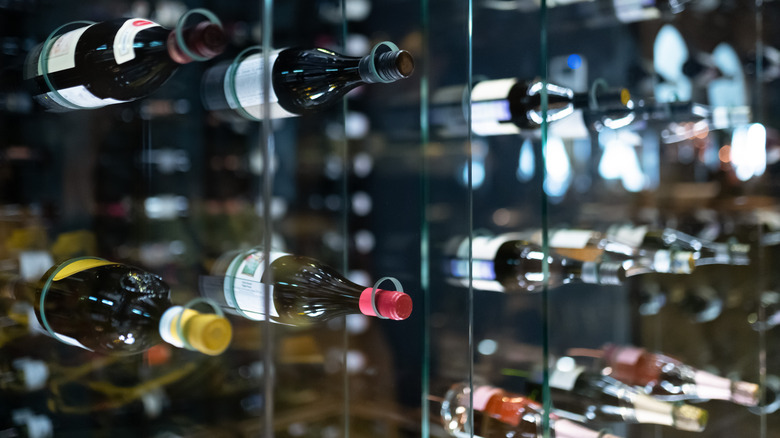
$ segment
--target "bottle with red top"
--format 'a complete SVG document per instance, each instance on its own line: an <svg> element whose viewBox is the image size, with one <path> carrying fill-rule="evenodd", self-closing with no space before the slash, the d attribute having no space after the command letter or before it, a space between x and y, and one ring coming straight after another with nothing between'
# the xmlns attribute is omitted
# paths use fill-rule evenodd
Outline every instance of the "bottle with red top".
<svg viewBox="0 0 780 438"><path fill-rule="evenodd" d="M23 75L35 100L50 111L61 112L79 109L88 109L132 101L152 93L170 79L180 65L197 60L208 60L221 53L226 45L226 38L221 26L213 22L203 22L179 31L166 29L154 22L140 18L122 18L78 27L37 46L27 56Z"/></svg>
<svg viewBox="0 0 780 438"><path fill-rule="evenodd" d="M676 359L661 353L654 353L643 348L608 344L603 349L604 372L616 379L628 384L644 387L646 392L667 400L707 399L727 400L744 406L756 406L759 400L759 386L753 383L736 381L694 368Z"/></svg>
<svg viewBox="0 0 780 438"><path fill-rule="evenodd" d="M441 416L445 429L454 437L467 437L471 436L483 438L537 438L545 436L542 424L543 409L542 405L524 396L513 394L489 385L474 385L472 398L469 383L458 383L451 387L442 402ZM617 438L606 432L592 430L577 423L551 415L550 422L550 437L557 438ZM469 421L469 407L472 406L471 400L473 400L474 424Z"/></svg>
<svg viewBox="0 0 780 438"><path fill-rule="evenodd" d="M348 314L360 314L394 320L405 320L412 312L412 301L410 296L402 291L382 290L353 283L332 268L312 258L270 250L267 273L263 248L254 248L247 251L230 252L220 257L212 270L212 275L201 278L201 294L218 302L227 312L240 315L252 320L265 320L288 325L306 325L320 322ZM270 293L269 308L265 308L265 292Z"/></svg>

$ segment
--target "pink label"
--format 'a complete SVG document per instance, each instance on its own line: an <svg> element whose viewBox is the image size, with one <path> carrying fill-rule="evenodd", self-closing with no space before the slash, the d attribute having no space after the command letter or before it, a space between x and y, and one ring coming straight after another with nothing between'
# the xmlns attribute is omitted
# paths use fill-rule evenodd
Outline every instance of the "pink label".
<svg viewBox="0 0 780 438"><path fill-rule="evenodd" d="M474 390L473 401L474 410L479 411L484 411L486 408L489 401L493 396L503 392L498 388L490 386L479 386Z"/></svg>
<svg viewBox="0 0 780 438"><path fill-rule="evenodd" d="M553 425L555 438L600 438L600 432L592 430L568 420L562 419L554 421Z"/></svg>
<svg viewBox="0 0 780 438"><path fill-rule="evenodd" d="M641 356L645 351L644 349L635 347L621 347L617 349L617 352L614 357L616 363L633 365L637 363Z"/></svg>

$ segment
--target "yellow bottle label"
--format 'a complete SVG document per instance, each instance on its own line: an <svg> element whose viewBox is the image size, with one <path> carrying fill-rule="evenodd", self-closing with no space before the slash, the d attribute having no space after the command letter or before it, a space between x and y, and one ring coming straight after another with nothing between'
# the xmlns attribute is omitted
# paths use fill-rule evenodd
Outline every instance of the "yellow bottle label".
<svg viewBox="0 0 780 438"><path fill-rule="evenodd" d="M53 279L53 281L58 281L85 270L101 266L110 265L117 265L118 263L108 261L103 259L95 258L88 258L84 259L80 259L72 262L62 267L56 274Z"/></svg>

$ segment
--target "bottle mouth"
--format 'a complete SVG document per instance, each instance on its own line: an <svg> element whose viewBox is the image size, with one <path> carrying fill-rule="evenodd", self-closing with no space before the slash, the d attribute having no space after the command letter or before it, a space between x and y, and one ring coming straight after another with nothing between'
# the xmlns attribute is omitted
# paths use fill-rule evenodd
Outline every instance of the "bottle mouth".
<svg viewBox="0 0 780 438"><path fill-rule="evenodd" d="M759 386L756 384L748 382L732 382L732 402L745 406L755 406L759 404Z"/></svg>
<svg viewBox="0 0 780 438"><path fill-rule="evenodd" d="M360 75L362 80L368 83L388 83L407 78L414 72L414 60L411 54L407 51L399 49L394 43L384 42L376 45L370 54L364 57L360 60L359 69Z"/></svg>
<svg viewBox="0 0 780 438"><path fill-rule="evenodd" d="M394 320L403 320L409 317L411 314L413 306L412 301L410 296L401 292L391 291L393 292L385 292L378 300L378 309L381 315Z"/></svg>
<svg viewBox="0 0 780 438"><path fill-rule="evenodd" d="M408 78L414 70L414 60L410 53L404 50L381 53L375 61L377 74L383 82L388 82Z"/></svg>
<svg viewBox="0 0 780 438"><path fill-rule="evenodd" d="M708 413L706 410L693 406L685 404L678 404L673 411L674 423L675 428L681 430L699 432L704 430L708 419Z"/></svg>
<svg viewBox="0 0 780 438"><path fill-rule="evenodd" d="M200 28L202 33L202 43L193 48L200 55L205 57L212 58L222 53L227 45L227 39L223 30L217 24L204 22L197 25L196 28Z"/></svg>

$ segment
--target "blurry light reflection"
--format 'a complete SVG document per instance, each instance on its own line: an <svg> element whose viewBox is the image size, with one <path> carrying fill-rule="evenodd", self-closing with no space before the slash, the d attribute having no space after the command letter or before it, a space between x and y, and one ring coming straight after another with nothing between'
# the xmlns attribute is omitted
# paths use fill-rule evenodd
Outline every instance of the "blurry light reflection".
<svg viewBox="0 0 780 438"><path fill-rule="evenodd" d="M549 139L547 143L545 164L546 170L546 176L544 184L544 189L547 194L553 198L558 198L563 196L569 188L572 178L571 165L563 141L559 138L554 137Z"/></svg>
<svg viewBox="0 0 780 438"><path fill-rule="evenodd" d="M535 171L535 163L533 145L530 139L526 139L523 143L520 150L517 174L518 181L527 182L533 178Z"/></svg>
<svg viewBox="0 0 780 438"><path fill-rule="evenodd" d="M746 181L755 176L761 176L766 169L766 129L762 124L757 123L749 125L742 126L735 129L732 135L731 153L730 156L736 175L742 181Z"/></svg>
<svg viewBox="0 0 780 438"><path fill-rule="evenodd" d="M645 183L645 176L641 168L635 147L641 144L641 137L635 133L625 130L619 131L605 131L599 134L599 142L604 150L599 166L599 175L606 180L615 179L620 179L623 186L627 191L636 192L641 191Z"/></svg>

